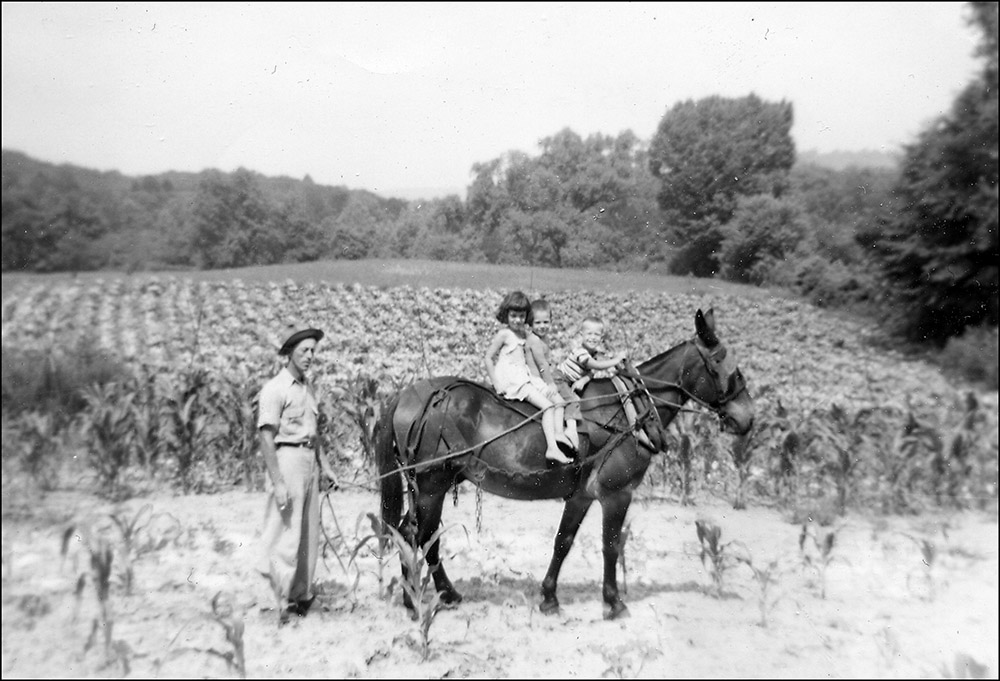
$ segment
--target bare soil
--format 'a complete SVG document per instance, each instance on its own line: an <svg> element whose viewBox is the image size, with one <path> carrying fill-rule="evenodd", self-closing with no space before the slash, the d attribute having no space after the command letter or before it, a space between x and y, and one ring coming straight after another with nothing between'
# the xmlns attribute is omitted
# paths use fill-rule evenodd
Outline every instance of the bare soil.
<svg viewBox="0 0 1000 681"><path fill-rule="evenodd" d="M834 529L837 537L826 563L810 537L800 550L800 528L778 509L754 508L735 512L725 501L707 499L692 507L665 500L634 503L627 522L631 533L618 574L630 616L614 621L603 620L599 506L588 515L560 577L560 613L541 615L539 590L561 511L560 502L507 500L464 489L445 509L443 544L449 574L466 599L458 606L439 611L431 621L426 650L420 629L402 606L399 585L385 593L400 564L395 554L381 565L367 544L348 567L350 553L372 529L366 515L377 512L378 497L364 490L331 492L324 507L324 527L333 539L318 567L319 599L309 615L279 629L270 588L252 568L266 495L239 491L197 496L152 495L117 506L77 492L34 493L5 484L3 531L2 677L227 677L240 675L224 624L240 623L248 678L673 678L696 677L819 678L892 678L997 675L998 619L997 513L968 512L917 517L866 518L853 514L833 526L812 528L819 535ZM755 569L738 562L724 571L718 589L701 558L694 520L702 518L719 525L727 552L743 551ZM102 529L114 551L107 627L101 620L88 549L99 544ZM134 560L132 592L125 591L122 535L108 519L113 512L126 524L138 519L135 545L150 549ZM758 578L766 569L773 578L765 595ZM71 527L66 553L61 553L63 534ZM219 620L212 617L212 601L218 596Z"/></svg>

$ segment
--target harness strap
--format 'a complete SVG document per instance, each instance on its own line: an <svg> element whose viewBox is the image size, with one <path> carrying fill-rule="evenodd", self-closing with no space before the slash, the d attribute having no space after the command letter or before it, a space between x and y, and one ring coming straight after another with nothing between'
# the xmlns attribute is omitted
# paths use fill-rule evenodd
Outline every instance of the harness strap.
<svg viewBox="0 0 1000 681"><path fill-rule="evenodd" d="M659 449L652 442L645 430L645 423L638 425L638 414L632 396L633 391L638 388L638 381L634 381L634 385L630 386L626 380L621 375L612 375L611 381L619 395L630 428L635 434L635 436L639 443L653 451Z"/></svg>
<svg viewBox="0 0 1000 681"><path fill-rule="evenodd" d="M411 385L404 389L400 403L406 402L407 409L401 410L398 406L394 415L393 426L399 451L404 453L404 462L423 461L428 465L433 465L435 453L442 438L448 443L450 448L465 443L465 439L451 420L447 418L446 402L449 398L451 389L461 384L467 384L482 387L478 382L456 377L438 377L428 381L422 381ZM415 413L414 418L408 419L401 415L401 411L405 413ZM477 454L481 446L473 448ZM408 411L416 405L412 412Z"/></svg>

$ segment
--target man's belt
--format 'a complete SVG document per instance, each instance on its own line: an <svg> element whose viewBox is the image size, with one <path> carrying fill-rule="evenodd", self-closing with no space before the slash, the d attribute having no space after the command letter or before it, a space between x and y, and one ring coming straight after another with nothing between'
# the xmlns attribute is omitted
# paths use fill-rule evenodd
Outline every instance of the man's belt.
<svg viewBox="0 0 1000 681"><path fill-rule="evenodd" d="M304 442L290 443L287 442L275 443L278 448L284 447L305 448L314 448L315 440L309 440Z"/></svg>

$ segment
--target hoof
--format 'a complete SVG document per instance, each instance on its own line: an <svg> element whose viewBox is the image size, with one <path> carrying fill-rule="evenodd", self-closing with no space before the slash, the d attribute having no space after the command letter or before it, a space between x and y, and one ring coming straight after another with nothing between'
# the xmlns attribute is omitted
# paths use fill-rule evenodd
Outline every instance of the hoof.
<svg viewBox="0 0 1000 681"><path fill-rule="evenodd" d="M628 608L622 603L620 602L612 606L605 605L603 618L606 620L615 620L629 617L630 615Z"/></svg>
<svg viewBox="0 0 1000 681"><path fill-rule="evenodd" d="M539 609L542 614L550 615L559 613L559 604L557 600L553 599L551 600L545 600L540 604Z"/></svg>
<svg viewBox="0 0 1000 681"><path fill-rule="evenodd" d="M461 603L463 599L462 595L456 591L442 591L440 594L440 602L449 605L455 605Z"/></svg>

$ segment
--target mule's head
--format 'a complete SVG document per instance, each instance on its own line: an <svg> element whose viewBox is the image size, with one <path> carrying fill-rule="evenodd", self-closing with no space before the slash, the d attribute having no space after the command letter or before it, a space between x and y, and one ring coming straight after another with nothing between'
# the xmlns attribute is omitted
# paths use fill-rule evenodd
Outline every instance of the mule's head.
<svg viewBox="0 0 1000 681"><path fill-rule="evenodd" d="M737 435L744 435L752 429L754 417L753 402L747 390L745 380L732 355L716 335L713 308L706 313L699 309L695 315L696 337L694 344L699 354L702 370L688 372L686 389L690 395L717 413L720 419L722 430Z"/></svg>

